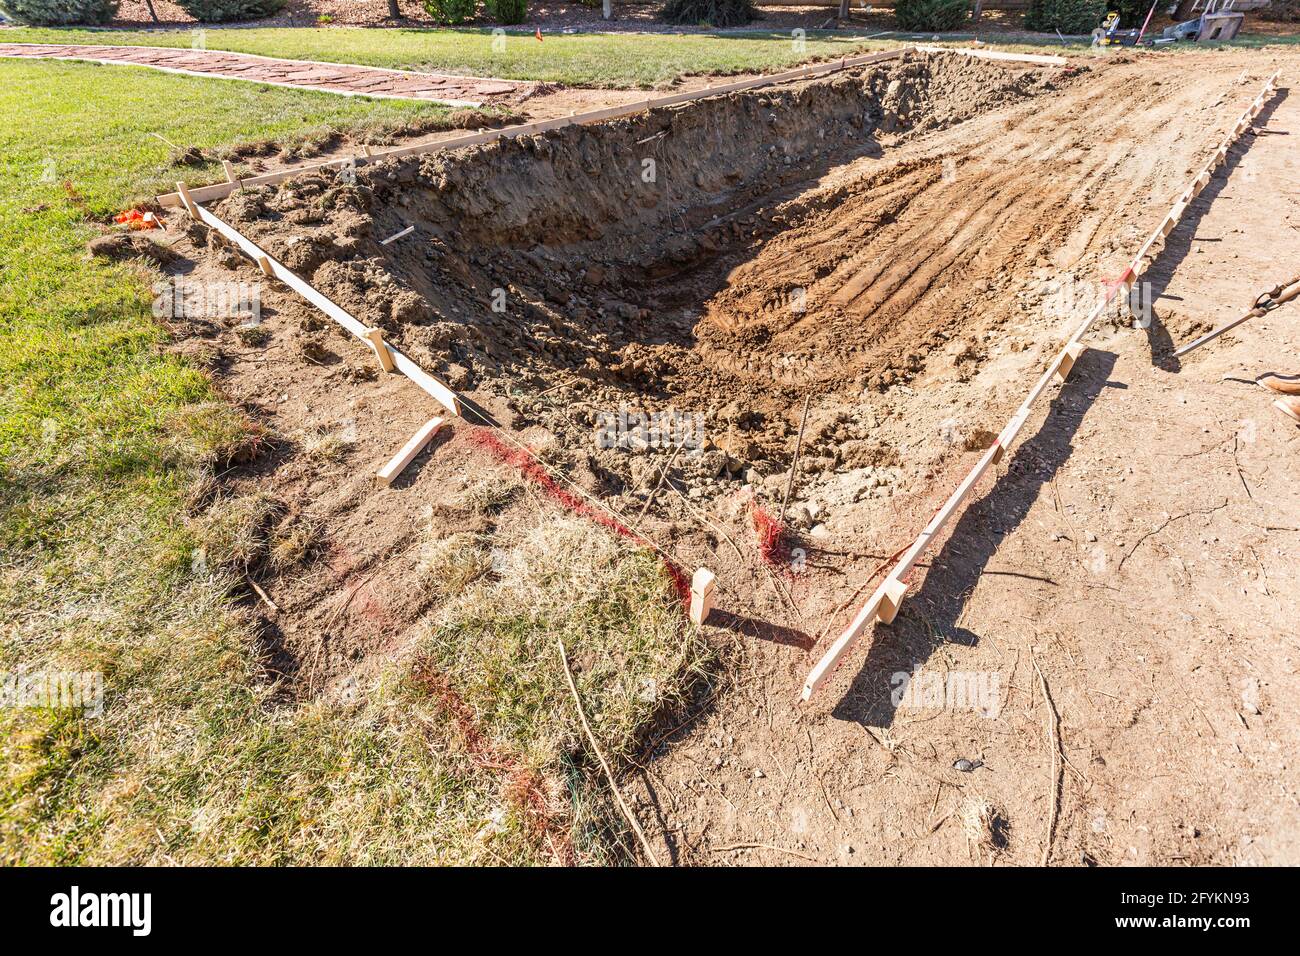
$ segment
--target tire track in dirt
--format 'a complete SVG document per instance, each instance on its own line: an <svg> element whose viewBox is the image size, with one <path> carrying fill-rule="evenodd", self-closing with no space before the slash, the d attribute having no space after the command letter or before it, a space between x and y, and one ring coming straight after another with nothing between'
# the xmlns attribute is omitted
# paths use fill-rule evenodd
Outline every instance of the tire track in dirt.
<svg viewBox="0 0 1300 956"><path fill-rule="evenodd" d="M870 372L880 386L918 373L929 337L975 323L986 328L1014 319L1014 297L1003 286L1008 271L1046 261L1065 271L1098 254L1115 256L1141 233L1132 216L1176 187L1228 107L1218 110L1238 72L1231 65L1164 76L1141 64L1116 64L1100 72L1096 82L1069 88L933 135L888 160L860 164L856 182L836 184L834 202L799 196L791 206L805 205L807 214L732 271L729 284L708 303L698 332L705 361L714 369L756 384L772 379L784 385L834 385Z"/></svg>

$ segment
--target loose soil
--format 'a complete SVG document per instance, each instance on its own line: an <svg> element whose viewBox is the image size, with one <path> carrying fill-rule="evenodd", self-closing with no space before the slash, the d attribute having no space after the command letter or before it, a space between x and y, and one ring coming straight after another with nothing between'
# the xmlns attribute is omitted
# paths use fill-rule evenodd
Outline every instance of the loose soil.
<svg viewBox="0 0 1300 956"><path fill-rule="evenodd" d="M265 345L239 348L228 322L181 326L177 347L210 365L233 399L279 435L347 430L347 456L324 464L297 439L227 479L234 493L264 488L311 511L326 530L328 561L262 582L281 609L267 627L298 694L329 700L400 649L421 615L413 537L429 525L451 532L503 520L475 503L483 482L507 466L484 452L477 430L493 423L688 568L703 564L719 573L719 606L705 631L731 662L685 724L661 728L631 789L666 856L680 862L1041 862L1058 799L1048 858L1054 863L1296 862L1296 751L1294 629L1299 596L1284 560L1300 507L1282 462L1297 449L1296 428L1270 411L1261 389L1219 381L1226 370L1268 371L1300 341L1282 311L1179 366L1169 347L1248 304L1300 250L1300 178L1282 135L1247 136L1167 246L1155 273L1158 319L1144 335L1119 316L1101 326L1073 378L918 573L897 623L875 629L811 706L797 701L803 679L880 563L915 534L1003 423L1081 313L1061 303L1064 286L1113 280L1272 70L1300 65L1293 54L1216 51L1171 57L1122 55L1056 70L925 54L822 80L720 97L612 123L360 169L354 183L321 173L228 198L216 211L470 399L475 411L447 429L392 489L375 489L372 474L434 410L404 378L373 378L367 353L290 294L263 290ZM703 452L598 448L596 426L618 410L702 415ZM999 676L994 714L894 703L894 675L915 670ZM811 402L788 517L794 534L764 563L754 514L780 513L805 397ZM228 250L212 248L189 265L191 278L254 278L255 270ZM1260 121L1271 133L1295 130L1297 110L1284 89ZM1063 747L1057 784L1050 740Z"/></svg>

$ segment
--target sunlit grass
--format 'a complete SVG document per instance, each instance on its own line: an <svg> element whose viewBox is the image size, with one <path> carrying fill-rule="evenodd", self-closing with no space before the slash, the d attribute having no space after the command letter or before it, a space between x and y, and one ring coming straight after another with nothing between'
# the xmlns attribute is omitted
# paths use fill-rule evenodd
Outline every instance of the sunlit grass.
<svg viewBox="0 0 1300 956"><path fill-rule="evenodd" d="M520 646L497 617L447 612L418 650L425 680L415 680L409 657L387 661L349 701L328 703L297 695L263 665L254 623L230 602L249 567L287 568L311 561L322 528L283 522L276 501L225 498L212 474L234 458L255 454L263 438L243 415L222 402L203 373L169 354L151 311L152 267L91 260L84 248L115 212L197 171L172 166L167 143L205 148L446 115L440 106L351 99L110 67L0 61L0 368L0 672L96 671L105 677L104 715L0 707L0 862L29 864L236 863L547 863L609 859L611 828L588 772L577 764L576 716L553 690L562 672L541 646L551 634L596 649L600 666L580 679L608 750L625 750L656 698L627 696L642 677L654 681L663 702L698 665L699 653L658 563L590 528L562 527L586 540L568 571L609 585L598 595L567 590L566 578L534 584L538 607ZM471 589L490 586L481 565L431 591L436 602L468 601ZM481 727L501 765L477 759L464 740L464 714ZM481 493L496 506L517 498L504 474ZM474 546L507 555L527 546L514 538ZM527 795L543 794L552 809L541 828ZM539 535L559 517L544 509L528 517ZM303 455L338 454L299 435ZM498 720L498 712L521 707L534 719ZM538 653L512 674L521 645ZM201 498L215 502L196 516L188 508ZM433 694L427 680L435 663L442 675ZM509 588L508 579L491 572L491 586ZM456 645L473 640L483 645L457 654Z"/></svg>
<svg viewBox="0 0 1300 956"><path fill-rule="evenodd" d="M278 28L225 30L208 28L203 33L205 48L280 57L531 80L595 87L653 87L670 85L685 75L772 71L813 58L838 57L887 45L829 31L798 38L787 32L764 34L545 34L541 42L529 33L509 33L498 41L490 29L450 29ZM166 33L37 29L7 30L0 39L14 42L90 43L190 48L192 41L189 32Z"/></svg>

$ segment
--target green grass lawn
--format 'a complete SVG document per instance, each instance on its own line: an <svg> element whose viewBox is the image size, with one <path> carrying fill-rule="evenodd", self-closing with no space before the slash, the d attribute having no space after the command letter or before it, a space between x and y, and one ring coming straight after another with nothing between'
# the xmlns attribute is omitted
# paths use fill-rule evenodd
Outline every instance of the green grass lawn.
<svg viewBox="0 0 1300 956"><path fill-rule="evenodd" d="M809 36L804 47L797 47L788 34L760 35L654 35L600 34L548 35L540 42L529 34L508 34L498 51L491 30L317 28L208 29L203 32L206 48L272 56L544 81L595 87L663 87L686 75L777 70L811 58L840 56L889 45L828 32ZM0 40L15 42L87 43L185 47L192 46L189 32L162 33L40 29L4 30Z"/></svg>
<svg viewBox="0 0 1300 956"><path fill-rule="evenodd" d="M544 34L543 42L526 33L508 33L501 47L488 29L374 29L339 27L323 28L204 29L202 39L207 48L296 59L306 59L562 83L573 86L667 88L684 76L774 71L811 59L831 58L913 42L904 33L874 41L840 31L809 31L803 45L796 45L788 33L658 34ZM0 40L11 42L79 43L188 47L193 43L190 32L146 32L27 28L2 31ZM982 38L993 48L1031 52L1080 52L1088 49L1088 42L1061 43L1055 36L1018 36L1013 40L992 33ZM1300 42L1300 37L1241 36L1228 45L1249 47ZM1194 44L1182 44L1165 50L1205 49Z"/></svg>
<svg viewBox="0 0 1300 956"><path fill-rule="evenodd" d="M566 846L578 861L606 858L610 829L590 776L571 757L581 746L553 644L559 635L594 654L578 681L605 746L616 755L696 659L656 560L599 536L583 535L544 512L521 524L532 530L508 541L464 541L449 559L464 565L495 549L521 556L517 576L544 567L543 555L583 550L558 534L586 540L587 558L542 580L473 579L441 596L447 605L416 648L426 668L414 679L410 662L394 666L350 706L283 702L258 663L250 623L230 604L240 579L219 553L194 559L204 531L189 507L247 433L246 418L219 400L205 375L162 350L166 336L152 318L150 285L159 274L140 263L113 265L86 257L85 244L114 213L196 171L172 166L164 142L204 147L446 117L447 109L423 103L377 102L88 64L0 61L0 384L0 676L51 671L99 672L106 686L103 716L40 708L0 707L0 863L550 862ZM520 799L520 782L536 779L553 798L554 819L539 837L536 806ZM468 712L512 774L478 760L462 725ZM515 592L534 596L526 608L509 599ZM643 679L665 689L647 699ZM574 593L571 572L589 584Z"/></svg>

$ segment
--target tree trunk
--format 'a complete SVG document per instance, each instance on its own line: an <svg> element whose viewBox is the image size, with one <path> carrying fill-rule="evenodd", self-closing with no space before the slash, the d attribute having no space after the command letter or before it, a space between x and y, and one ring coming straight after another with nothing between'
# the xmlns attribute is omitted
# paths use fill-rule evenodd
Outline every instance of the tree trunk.
<svg viewBox="0 0 1300 956"><path fill-rule="evenodd" d="M397 0L387 0L389 19L396 20L400 20L402 17L399 5Z"/></svg>
<svg viewBox="0 0 1300 956"><path fill-rule="evenodd" d="M613 15L612 8L612 0L603 0L603 18L607 20L611 20Z"/></svg>

